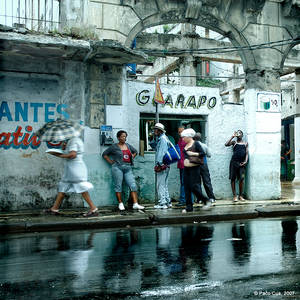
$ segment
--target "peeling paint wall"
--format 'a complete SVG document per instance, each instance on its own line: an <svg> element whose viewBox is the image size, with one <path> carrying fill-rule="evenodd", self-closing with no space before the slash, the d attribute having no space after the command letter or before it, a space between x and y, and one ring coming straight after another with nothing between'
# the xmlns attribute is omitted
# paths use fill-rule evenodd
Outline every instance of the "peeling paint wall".
<svg viewBox="0 0 300 300"><path fill-rule="evenodd" d="M32 134L45 123L59 117L77 120L84 120L84 102L82 102L84 93L83 69L81 63L75 63L71 62L58 64L56 60L52 65L50 61L44 62L37 59L24 64L24 58L7 59L3 57L2 69L0 76L0 157L0 210L42 208L49 207L54 201L62 171L62 160L44 153L48 148L45 142L39 142ZM64 201L64 206L82 206L82 199L73 194ZM2 70L9 70L14 69L14 72L6 72ZM28 64L32 67L28 70ZM48 63L51 67L47 68Z"/></svg>
<svg viewBox="0 0 300 300"><path fill-rule="evenodd" d="M96 83L91 77L92 73L80 62L69 62L57 65L57 70L52 69L48 75L46 67L43 74L21 73L22 65L18 65L18 72L1 72L0 83L1 116L0 179L0 210L35 208L44 208L50 206L55 197L62 170L61 160L44 153L47 148L45 143L39 145L37 141L31 139L31 134L46 122L62 116L86 123L84 135L85 151L84 159L88 167L89 179L95 186L90 195L97 206L116 204L112 181L110 166L102 159L101 154L106 147L99 145L99 126L103 124L105 108L100 96L102 89L89 86ZM250 144L250 161L248 172L251 183L246 189L250 194L264 198L271 193L265 190L272 186L273 199L280 195L280 185L278 181L279 163L277 157L280 141L280 113L271 115L263 112L256 113L255 91L247 93L245 99L245 105L222 104L218 88L212 88L160 85L165 98L169 95L175 102L179 94L183 94L186 100L193 95L197 102L200 96L206 96L208 100L215 97L216 105L210 108L206 103L198 108L187 106L186 108L165 106L158 106L161 114L194 116L201 115L206 117L206 141L212 152L212 157L208 160L214 191L217 198L231 198L230 182L228 178L229 164L233 149L223 146L235 130L242 129ZM114 76L121 71L117 67L109 83L111 87L116 83L117 93L109 96L106 112L107 125L112 125L115 143L117 140L115 136L118 130L123 129L128 132L128 142L138 149L140 140L139 131L140 113L155 113L155 108L152 103L154 85L133 81L120 80L120 76ZM134 173L137 181L141 202L153 203L155 195L154 184L154 153L147 153L135 159ZM175 164L171 166L169 185L171 197L175 199L179 198L179 173ZM93 124L88 124L92 113L90 109L91 99L100 99L101 109L98 117ZM80 195L73 195L64 201L64 205L80 207L84 205ZM137 94L144 90L148 90L149 101L143 105L137 104ZM100 88L106 72L97 77ZM266 168L262 174L260 168L265 161ZM11 140L5 140L10 132ZM263 179L264 185L257 186ZM8 68L10 63L5 64Z"/></svg>

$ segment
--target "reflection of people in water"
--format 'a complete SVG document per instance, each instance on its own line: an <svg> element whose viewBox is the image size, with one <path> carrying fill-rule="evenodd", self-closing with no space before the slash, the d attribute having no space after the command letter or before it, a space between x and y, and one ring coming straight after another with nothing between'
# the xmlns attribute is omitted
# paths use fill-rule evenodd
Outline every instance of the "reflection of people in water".
<svg viewBox="0 0 300 300"><path fill-rule="evenodd" d="M298 226L297 221L293 220L284 220L281 222L282 228L282 250L283 254L288 253L292 253L296 254L297 250L296 241L296 234L298 230Z"/></svg>
<svg viewBox="0 0 300 300"><path fill-rule="evenodd" d="M199 267L201 272L195 270L199 276L208 276L208 265L211 259L211 253L209 249L210 242L212 239L214 227L209 225L201 226L190 226L182 227L182 242L180 250L180 254L183 260L186 260L185 270L189 272Z"/></svg>
<svg viewBox="0 0 300 300"><path fill-rule="evenodd" d="M104 272L100 280L104 289L108 289L110 293L117 295L126 295L140 290L141 282L141 262L137 260L135 256L137 247L139 243L139 232L133 229L131 230L117 231L115 234L115 243L111 250L111 254L106 256L104 263Z"/></svg>
<svg viewBox="0 0 300 300"><path fill-rule="evenodd" d="M250 229L248 225L249 224L238 224L234 223L232 227L232 238L233 256L234 262L238 263L239 264L243 264L249 261L250 255Z"/></svg>

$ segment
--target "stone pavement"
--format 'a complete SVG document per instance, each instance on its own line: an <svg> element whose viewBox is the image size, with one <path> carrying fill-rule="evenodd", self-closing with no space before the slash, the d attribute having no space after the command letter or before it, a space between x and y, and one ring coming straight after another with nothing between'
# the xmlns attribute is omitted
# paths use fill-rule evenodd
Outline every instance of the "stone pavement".
<svg viewBox="0 0 300 300"><path fill-rule="evenodd" d="M300 186L294 186L290 183L282 183L282 198L278 200L252 201L248 200L241 202L233 203L231 199L217 200L216 205L209 210L202 210L200 204L195 204L193 213L182 214L182 208L177 208L174 201L172 208L166 210L154 209L152 204L145 205L145 211L127 211L120 213L117 209L117 205L108 207L99 207L100 214L96 217L88 218L81 217L83 210L62 210L61 216L54 216L44 215L42 210L38 210L7 212L0 212L0 233L5 234L27 232L58 231L67 230L121 228L127 228L135 226L153 226L158 225L202 223L212 221L222 221L246 219L265 217L300 216Z"/></svg>

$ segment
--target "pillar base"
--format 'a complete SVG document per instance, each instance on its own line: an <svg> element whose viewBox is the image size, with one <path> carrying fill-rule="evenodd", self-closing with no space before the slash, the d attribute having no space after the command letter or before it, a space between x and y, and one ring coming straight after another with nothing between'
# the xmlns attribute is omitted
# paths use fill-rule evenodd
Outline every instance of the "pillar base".
<svg viewBox="0 0 300 300"><path fill-rule="evenodd" d="M300 177L295 177L293 181L292 182L293 185L300 185Z"/></svg>

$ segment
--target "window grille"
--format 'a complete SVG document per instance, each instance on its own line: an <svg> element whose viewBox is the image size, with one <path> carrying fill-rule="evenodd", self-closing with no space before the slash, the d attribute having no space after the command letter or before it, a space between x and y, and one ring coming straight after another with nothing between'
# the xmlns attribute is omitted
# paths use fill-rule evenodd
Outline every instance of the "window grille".
<svg viewBox="0 0 300 300"><path fill-rule="evenodd" d="M25 28L29 30L44 32L52 31L58 29L60 16L60 0L0 0L0 24L5 25L10 27Z"/></svg>

